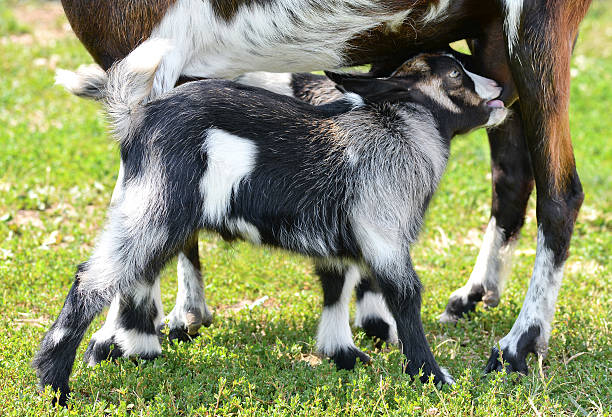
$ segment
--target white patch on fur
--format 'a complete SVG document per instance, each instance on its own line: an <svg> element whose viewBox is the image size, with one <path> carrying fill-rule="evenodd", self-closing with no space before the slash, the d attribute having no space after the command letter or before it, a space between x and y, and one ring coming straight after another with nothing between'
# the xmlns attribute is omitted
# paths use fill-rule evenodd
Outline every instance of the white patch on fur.
<svg viewBox="0 0 612 417"><path fill-rule="evenodd" d="M206 303L202 277L200 272L183 253L179 253L177 265L178 284L178 288L175 306L166 319L170 329L183 329L188 327L186 314L189 312L199 312L202 319L202 324L208 324L212 322L212 315Z"/></svg>
<svg viewBox="0 0 612 417"><path fill-rule="evenodd" d="M455 385L455 380L447 369L443 367L440 367L440 369L444 377L444 382L449 385Z"/></svg>
<svg viewBox="0 0 612 417"><path fill-rule="evenodd" d="M317 338L317 348L319 352L328 356L332 356L340 350L355 346L349 323L349 309L348 307L352 292L360 278L359 269L355 266L350 266L345 275L345 282L339 299L334 305L324 307L318 329Z"/></svg>
<svg viewBox="0 0 612 417"><path fill-rule="evenodd" d="M170 39L177 48L174 59L165 58L156 76L156 86L163 90L171 87L171 82L158 82L157 78L172 79L180 73L189 76L216 78L233 78L250 71L303 72L318 68L332 68L342 66L349 43L357 34L366 32L382 24L396 22L405 18L406 12L390 13L382 3L372 0L339 0L330 4L305 0L289 0L260 3L254 2L239 7L236 13L228 22L215 14L210 2L198 0L178 0L168 11L150 36Z"/></svg>
<svg viewBox="0 0 612 417"><path fill-rule="evenodd" d="M500 96L502 89L494 80L475 74L463 68L467 75L471 78L474 83L476 92L482 99L487 100L491 100L496 98Z"/></svg>
<svg viewBox="0 0 612 417"><path fill-rule="evenodd" d="M520 24L523 6L523 0L504 0L505 8L505 18L504 25L507 38L509 54L512 56L514 47L515 47L518 41L518 32Z"/></svg>
<svg viewBox="0 0 612 417"><path fill-rule="evenodd" d="M432 4L428 10L427 14L423 17L422 21L425 25L439 20L444 17L447 10L450 5L451 0L441 0L436 4Z"/></svg>
<svg viewBox="0 0 612 417"><path fill-rule="evenodd" d="M58 345L63 339L67 332L67 328L57 328L52 331L51 335L51 339L54 345Z"/></svg>
<svg viewBox="0 0 612 417"><path fill-rule="evenodd" d="M372 210L363 207L353 216L352 223L352 227L360 247L366 260L376 268L382 270L394 269L395 270L401 270L400 263L405 253L405 249L401 240L400 226L398 223L395 228L391 225L384 225L376 219L373 218L376 211L374 207L370 207Z"/></svg>
<svg viewBox="0 0 612 417"><path fill-rule="evenodd" d="M157 334L148 334L140 332L134 329L127 330L122 328L118 328L114 335L116 343L118 344L123 351L123 356L149 356L161 354L161 347Z"/></svg>
<svg viewBox="0 0 612 417"><path fill-rule="evenodd" d="M546 353L559 290L561 286L563 274L563 265L554 267L554 253L547 245L543 232L539 227L538 232L537 251L533 273L523 306L511 330L499 343L502 350L506 351L512 355L516 354L518 343L521 337L532 326L540 327L540 334L536 342L536 352L542 356Z"/></svg>
<svg viewBox="0 0 612 417"><path fill-rule="evenodd" d="M398 14L391 20L385 24L385 30L392 33L398 31L403 25L405 21L411 13L413 9L408 9Z"/></svg>
<svg viewBox="0 0 612 417"><path fill-rule="evenodd" d="M508 242L504 245L504 231L496 225L496 221L495 217L491 217L473 270L467 283L462 287L453 292L450 298L460 297L465 304L470 293L474 292L474 288L481 286L484 290L483 301L488 306L493 307L497 306L502 292L505 281L511 270L512 258L517 241L515 240Z"/></svg>
<svg viewBox="0 0 612 417"><path fill-rule="evenodd" d="M252 224L248 222L242 218L236 218L228 221L228 228L231 232L240 236L244 239L252 243L257 245L261 244L261 237L258 229Z"/></svg>
<svg viewBox="0 0 612 417"><path fill-rule="evenodd" d="M102 327L93 334L91 340L97 343L102 343L111 339L118 325L118 318L120 303L120 296L116 295L113 299L110 305L105 322ZM93 356L87 365L92 367L96 365Z"/></svg>
<svg viewBox="0 0 612 417"><path fill-rule="evenodd" d="M107 79L107 74L99 65L83 65L78 68L77 72L74 72L61 69L56 69L55 80L55 84L63 86L66 90L75 95L96 100L102 99L102 91L105 86Z"/></svg>
<svg viewBox="0 0 612 417"><path fill-rule="evenodd" d="M386 304L386 303L382 294L369 291L368 290L361 299L357 301L356 308L356 313L354 323L355 327L362 327L364 322L368 319L378 318L389 324L389 336L386 342L395 344L398 340L396 323Z"/></svg>
<svg viewBox="0 0 612 417"><path fill-rule="evenodd" d="M275 73L259 71L257 72L253 72L247 73L237 78L236 81L245 85L263 88L278 94L294 97L294 93L292 87L292 77L291 73Z"/></svg>
<svg viewBox="0 0 612 417"><path fill-rule="evenodd" d="M164 206L168 191L164 186L166 181L162 163L154 152L148 152L143 163L143 173L124 184L120 198L111 206L107 224L100 237L85 273L81 274L80 288L85 292L94 291L106 291L130 293L135 282L135 271L143 270L156 250L165 243L168 237L168 231L163 217L165 212L159 208Z"/></svg>
<svg viewBox="0 0 612 417"><path fill-rule="evenodd" d="M137 355L145 355L149 354L157 348L148 346L143 350L138 351L137 349L143 346L143 340L146 335L134 330L127 331L121 328L120 317L120 312L121 298L118 293L113 299L110 306L105 323L99 330L95 332L91 339L96 343L103 343L112 339L117 346L122 349L124 356ZM161 299L160 281L157 278L154 285L138 284L134 287L134 291L129 295L134 299L136 307L149 302L153 301L156 307L157 313L154 319L154 327L158 329L163 319L163 305ZM95 358L91 356L88 366L95 366ZM131 353L127 353L129 349Z"/></svg>
<svg viewBox="0 0 612 417"><path fill-rule="evenodd" d="M231 134L219 129L209 129L203 147L203 151L207 159L207 170L200 182L200 191L203 197L204 216L207 221L213 224L220 224L225 217L229 206L232 193L237 191L241 181L248 177L255 164L257 152L257 147L250 140Z"/></svg>
<svg viewBox="0 0 612 417"><path fill-rule="evenodd" d="M344 94L344 98L349 101L352 105L354 107L360 107L364 105L364 103L363 98L359 95L355 93L350 92Z"/></svg>

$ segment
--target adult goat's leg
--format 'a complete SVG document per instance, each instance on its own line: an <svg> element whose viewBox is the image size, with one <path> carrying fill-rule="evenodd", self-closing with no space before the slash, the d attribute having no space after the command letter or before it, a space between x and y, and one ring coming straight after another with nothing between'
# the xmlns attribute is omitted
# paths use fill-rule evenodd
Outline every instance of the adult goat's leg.
<svg viewBox="0 0 612 417"><path fill-rule="evenodd" d="M518 91L525 136L530 155L537 191L537 205L538 237L535 266L522 309L511 330L493 349L486 368L487 372L501 369L500 355L507 364L509 371L527 372L526 355L531 352L543 355L547 350L556 301L561 284L564 264L568 256L570 241L577 215L584 197L575 165L570 135L568 112L569 108L570 66L571 49L581 20L590 4L590 0L580 0L572 2L555 1L551 2L537 1L523 4L519 7L505 7L506 21L505 32L507 37L510 64Z"/></svg>
<svg viewBox="0 0 612 417"><path fill-rule="evenodd" d="M523 224L527 205L533 186L533 176L527 147L522 130L522 124L518 102L512 106L513 113L509 120L499 127L488 131L491 154L492 188L492 199L491 216L475 266L469 279L465 285L452 293L444 313L440 317L441 322L455 322L465 314L474 310L478 302L482 301L486 307L495 307L499 302L505 279L510 272L512 255Z"/></svg>

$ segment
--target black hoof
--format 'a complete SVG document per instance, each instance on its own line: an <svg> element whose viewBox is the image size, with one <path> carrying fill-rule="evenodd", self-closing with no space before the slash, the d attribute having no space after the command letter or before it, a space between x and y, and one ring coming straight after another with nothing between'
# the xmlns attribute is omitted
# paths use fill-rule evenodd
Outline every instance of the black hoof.
<svg viewBox="0 0 612 417"><path fill-rule="evenodd" d="M384 342L389 340L390 332L390 328L389 324L377 316L376 318L368 318L364 319L361 325L367 336L375 340L374 344L376 348L381 348L383 343Z"/></svg>
<svg viewBox="0 0 612 417"><path fill-rule="evenodd" d="M175 341L190 342L195 338L199 337L200 333L190 334L188 333L187 328L178 328L176 329L170 329L168 335L168 339L171 341Z"/></svg>
<svg viewBox="0 0 612 417"><path fill-rule="evenodd" d="M330 357L336 365L337 369L341 369L350 370L354 369L357 359L359 359L362 363L366 364L370 362L371 360L369 356L355 347L348 347L350 348L342 349Z"/></svg>
<svg viewBox="0 0 612 417"><path fill-rule="evenodd" d="M112 338L111 339L104 341L91 340L84 355L84 361L90 365L94 365L106 360L114 360L123 356L124 351L114 342Z"/></svg>
<svg viewBox="0 0 612 417"><path fill-rule="evenodd" d="M492 348L491 354L484 372L489 373L495 371L501 371L504 367L501 362L503 361L507 373L515 372L526 375L528 374L528 368L526 362L527 354L537 352L537 340L540 334L540 330L539 326L531 326L516 340L514 349L510 349L509 347L502 345L502 353L501 355L502 361L500 361L500 350L496 347Z"/></svg>
<svg viewBox="0 0 612 417"><path fill-rule="evenodd" d="M477 303L483 300L484 290L481 285L477 287L473 287L471 291L466 298L459 296L451 296L444 311L439 318L440 322L447 323L453 323L475 311Z"/></svg>
<svg viewBox="0 0 612 417"><path fill-rule="evenodd" d="M500 372L504 369L504 364L507 373L509 374L515 372L525 375L528 375L528 368L526 362L526 355L522 356L508 354L504 352L501 356L502 360L500 362L500 353L498 347L492 348L490 357L485 368L485 373Z"/></svg>
<svg viewBox="0 0 612 417"><path fill-rule="evenodd" d="M54 407L58 405L62 407L67 407L67 403L70 395L70 391L68 387L67 386L62 389L61 387L59 390L59 395L54 396L51 402ZM57 392L57 390L54 391Z"/></svg>

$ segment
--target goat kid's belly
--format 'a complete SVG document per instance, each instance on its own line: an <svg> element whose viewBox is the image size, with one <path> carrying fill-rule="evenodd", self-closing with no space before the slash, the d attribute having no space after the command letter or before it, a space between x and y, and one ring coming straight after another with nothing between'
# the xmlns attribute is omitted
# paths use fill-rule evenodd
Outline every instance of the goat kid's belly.
<svg viewBox="0 0 612 417"><path fill-rule="evenodd" d="M399 29L411 10L391 11L381 1L363 0L313 1L301 0L274 0L263 2L249 2L248 6L239 2L214 2L198 0L179 0L168 11L152 33L152 37L168 38L172 40L176 49L170 58L173 67L182 67L181 74L186 76L231 78L249 71L293 72L336 67L346 64L346 53L353 48L351 42L373 29L392 32ZM414 18L425 24L424 18L434 19L443 15L449 2L442 1L438 8L432 6L420 10Z"/></svg>

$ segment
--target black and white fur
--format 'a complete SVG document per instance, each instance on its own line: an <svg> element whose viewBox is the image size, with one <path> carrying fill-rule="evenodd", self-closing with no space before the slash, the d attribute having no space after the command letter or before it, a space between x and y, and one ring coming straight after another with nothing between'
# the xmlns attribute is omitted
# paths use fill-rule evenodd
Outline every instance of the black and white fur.
<svg viewBox="0 0 612 417"><path fill-rule="evenodd" d="M277 93L293 97L314 105L326 104L341 98L342 94L336 87L335 83L327 77L310 73L285 73L251 72L238 77L236 81L246 85L261 87ZM486 305L492 307L498 305L502 282L491 282L488 286L482 281L488 277L502 277L507 274L508 266L513 250L501 247L500 234L493 218L486 233L481 252L477 260L475 268L467 285L454 293L452 297L469 297L471 293L478 291ZM390 343L397 343L397 334L395 322L384 301L382 295L367 277L361 281L356 289L357 304L354 324L364 330L369 337ZM477 90L483 95L487 95L486 89L494 85L488 80L466 70L466 74L471 77ZM445 312L441 317L441 321L452 321ZM488 253L492 252L502 254L498 257ZM376 74L380 70L373 68L371 73ZM454 55L462 55L450 50ZM475 307L476 302L472 301L472 306ZM509 245L514 246L514 241Z"/></svg>
<svg viewBox="0 0 612 417"><path fill-rule="evenodd" d="M324 308L318 334L318 348L341 368L352 368L357 358L366 362L369 358L354 346L348 321L347 296L363 275L379 288L397 325L397 335L406 358L406 372L415 377L422 368L424 380L433 375L435 381L452 383L452 378L438 366L427 343L420 318L421 286L408 251L416 239L428 204L445 169L452 136L483 126L501 124L508 111L495 99L501 90L490 83L486 89L479 87L452 56L422 54L408 61L389 78L379 79L347 74L327 74L347 93L338 101L318 107L261 89L226 81L208 80L185 84L146 104L157 66L168 50L162 40L145 42L104 76L86 72L75 76L86 78L74 85L94 85L98 95L104 97L111 126L120 145L123 169L120 187L109 210L107 222L90 259L79 266L61 313L44 338L34 362L41 383L61 392L60 402L66 402L69 376L78 345L93 318L118 296L130 302L112 305L114 315L126 309L137 313L120 321L124 337L114 340L120 355L144 350L150 358L159 354L159 343L154 335L161 312L157 292L159 270L201 229L214 230L227 237L238 237L260 244L273 245L313 257L324 291Z"/></svg>

